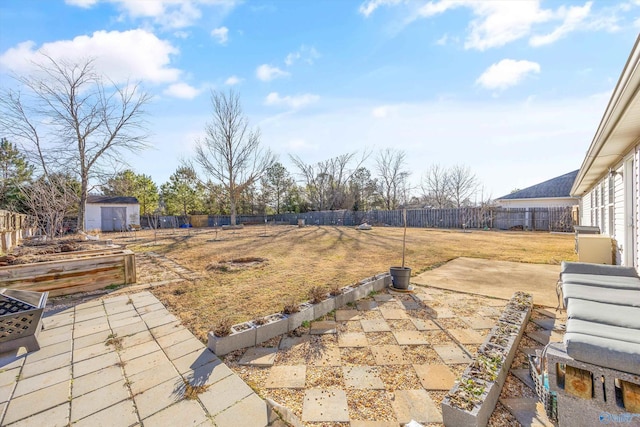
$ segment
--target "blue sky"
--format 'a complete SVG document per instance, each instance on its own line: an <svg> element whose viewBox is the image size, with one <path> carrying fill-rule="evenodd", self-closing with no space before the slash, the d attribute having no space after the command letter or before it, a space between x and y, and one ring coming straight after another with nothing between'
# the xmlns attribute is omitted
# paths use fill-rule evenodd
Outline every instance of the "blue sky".
<svg viewBox="0 0 640 427"><path fill-rule="evenodd" d="M154 97L148 109L151 149L127 159L134 171L151 175L160 186L183 160L192 156L194 141L201 136L210 114L210 90L239 90L245 111L253 125L261 128L263 144L271 148L292 172L296 172L287 156L294 153L309 164L351 151L373 151L366 165L373 170L375 152L389 146L406 151L412 182L418 187L423 172L431 165L468 164L484 186L484 193L497 197L577 169L581 163L640 28L640 1L485 1L477 0L425 1L382 0L264 1L206 0L7 0L0 2L0 83L4 88L12 86L11 73L27 73L40 48L53 57L97 57L97 67L116 81L139 80Z"/></svg>

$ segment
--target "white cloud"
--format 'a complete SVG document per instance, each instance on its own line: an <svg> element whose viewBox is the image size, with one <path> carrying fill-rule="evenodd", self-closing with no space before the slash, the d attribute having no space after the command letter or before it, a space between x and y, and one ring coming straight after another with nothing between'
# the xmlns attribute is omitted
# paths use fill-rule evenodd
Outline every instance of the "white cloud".
<svg viewBox="0 0 640 427"><path fill-rule="evenodd" d="M202 17L202 7L215 6L219 8L223 14L227 13L240 2L237 0L66 0L67 4L87 8L91 7L100 2L114 4L124 16L133 19L146 19L165 28L184 28L192 25Z"/></svg>
<svg viewBox="0 0 640 427"><path fill-rule="evenodd" d="M302 138L295 138L290 140L287 144L288 150L295 152L307 151L316 149L318 146L310 144Z"/></svg>
<svg viewBox="0 0 640 427"><path fill-rule="evenodd" d="M158 38L153 33L140 29L136 29L122 32L116 31L97 31L89 36L78 36L71 40L63 40L46 43L39 47L32 41L23 42L7 50L0 55L0 67L17 72L27 73L34 70L34 64L44 59L41 54L43 52L54 59L75 62L79 62L89 58L95 58L95 69L117 83L125 82L129 79L140 80L155 83L172 83L178 80L182 72L178 69L170 66L171 56L178 54L179 50L166 41Z"/></svg>
<svg viewBox="0 0 640 427"><path fill-rule="evenodd" d="M240 78L234 75L232 75L225 80L225 84L231 86L241 83L243 79Z"/></svg>
<svg viewBox="0 0 640 427"><path fill-rule="evenodd" d="M571 7L568 9L561 7L559 11L559 15L564 15L564 20L562 24L549 33L544 35L538 35L531 37L529 43L535 47L550 44L555 42L567 34L577 29L583 23L590 13L592 3L588 2L582 7L577 6Z"/></svg>
<svg viewBox="0 0 640 427"><path fill-rule="evenodd" d="M319 96L312 94L303 94L292 96L281 96L276 92L270 92L265 99L265 105L272 106L283 106L288 107L293 109L297 109L315 102L319 101Z"/></svg>
<svg viewBox="0 0 640 427"><path fill-rule="evenodd" d="M192 99L199 95L201 91L185 83L181 82L170 85L163 93L170 96L178 98L187 99Z"/></svg>
<svg viewBox="0 0 640 427"><path fill-rule="evenodd" d="M314 61L320 57L320 55L314 47L309 47L302 45L298 51L292 52L287 55L284 61L287 66L291 66L296 62L300 60L310 65L314 63Z"/></svg>
<svg viewBox="0 0 640 427"><path fill-rule="evenodd" d="M436 45L438 45L443 46L447 44L449 37L448 39L448 34L444 34L443 36L436 41Z"/></svg>
<svg viewBox="0 0 640 427"><path fill-rule="evenodd" d="M492 89L503 90L509 87L516 85L529 75L533 73L540 73L540 65L534 62L523 60L504 59L499 62L492 65L477 79L476 83L487 89Z"/></svg>
<svg viewBox="0 0 640 427"><path fill-rule="evenodd" d="M181 30L177 31L176 31L172 34L177 38L181 39L185 39L189 38L190 34L189 32Z"/></svg>
<svg viewBox="0 0 640 427"><path fill-rule="evenodd" d="M215 38L220 44L225 45L228 41L228 28L223 26L212 30L211 32L211 36Z"/></svg>
<svg viewBox="0 0 640 427"><path fill-rule="evenodd" d="M361 4L359 8L359 12L366 17L369 17L375 10L381 6L388 6L395 5L401 2L401 0L368 0Z"/></svg>
<svg viewBox="0 0 640 427"><path fill-rule="evenodd" d="M389 117L392 112L396 109L396 107L385 105L374 108L373 111L372 109L371 115L376 118L385 118Z"/></svg>
<svg viewBox="0 0 640 427"><path fill-rule="evenodd" d="M257 78L263 81L270 81L274 79L282 77L286 77L290 75L290 73L282 70L276 67L271 66L267 64L263 64L258 66L256 70L256 74Z"/></svg>

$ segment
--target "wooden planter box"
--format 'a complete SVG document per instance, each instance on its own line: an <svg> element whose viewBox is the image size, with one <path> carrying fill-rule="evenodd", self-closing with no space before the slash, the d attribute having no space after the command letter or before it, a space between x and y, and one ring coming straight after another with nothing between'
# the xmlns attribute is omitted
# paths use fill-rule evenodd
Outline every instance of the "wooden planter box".
<svg viewBox="0 0 640 427"><path fill-rule="evenodd" d="M96 250L72 252L50 255L57 260L38 263L0 267L0 287L23 290L42 292L49 292L50 297L90 291L101 289L111 285L124 285L136 283L136 277L135 254L130 250L116 249Z"/></svg>

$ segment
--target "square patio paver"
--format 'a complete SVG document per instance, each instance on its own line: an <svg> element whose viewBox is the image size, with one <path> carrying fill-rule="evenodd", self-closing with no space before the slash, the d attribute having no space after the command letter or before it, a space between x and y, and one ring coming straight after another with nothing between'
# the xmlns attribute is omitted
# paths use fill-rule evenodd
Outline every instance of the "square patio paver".
<svg viewBox="0 0 640 427"><path fill-rule="evenodd" d="M439 319L443 319L456 317L456 315L450 308L446 307L438 307L435 309L436 313L436 317Z"/></svg>
<svg viewBox="0 0 640 427"><path fill-rule="evenodd" d="M318 321L316 322L312 322L311 324L309 333L312 335L335 334L336 332L336 321Z"/></svg>
<svg viewBox="0 0 640 427"><path fill-rule="evenodd" d="M391 331L391 330L387 322L383 319L364 319L359 321L360 322L364 332L387 332Z"/></svg>
<svg viewBox="0 0 640 427"><path fill-rule="evenodd" d="M393 331L394 336L399 345L424 345L429 344L429 341L422 331Z"/></svg>
<svg viewBox="0 0 640 427"><path fill-rule="evenodd" d="M341 357L339 348L335 346L319 348L318 351L311 352L307 359L307 364L311 366L341 366Z"/></svg>
<svg viewBox="0 0 640 427"><path fill-rule="evenodd" d="M472 360L465 352L456 345L451 344L447 345L434 345L433 348L442 360L447 364L459 364L468 363Z"/></svg>
<svg viewBox="0 0 640 427"><path fill-rule="evenodd" d="M496 324L496 321L484 317L478 316L474 316L470 317L462 317L461 320L465 323L471 328L476 330L489 329L493 328Z"/></svg>
<svg viewBox="0 0 640 427"><path fill-rule="evenodd" d="M287 388L300 389L305 387L306 375L306 365L279 365L271 367L266 383L266 388Z"/></svg>
<svg viewBox="0 0 640 427"><path fill-rule="evenodd" d="M244 365L258 367L269 367L273 365L277 354L277 348L259 347L253 347L248 349L247 349L242 357L239 361L239 365Z"/></svg>
<svg viewBox="0 0 640 427"><path fill-rule="evenodd" d="M129 398L129 393L123 378L122 380L75 398L71 401L71 421L72 423L94 413L98 412L114 404Z"/></svg>
<svg viewBox="0 0 640 427"><path fill-rule="evenodd" d="M384 389L385 385L378 375L376 367L362 366L347 366L349 367L342 367L345 384L348 388L363 389Z"/></svg>
<svg viewBox="0 0 640 427"><path fill-rule="evenodd" d="M425 319L411 318L411 320L414 325L419 331L423 331L440 330L440 328L431 320Z"/></svg>
<svg viewBox="0 0 640 427"><path fill-rule="evenodd" d="M454 328L447 331L458 341L463 344L482 344L484 341L484 337L476 331L472 329L458 329Z"/></svg>
<svg viewBox="0 0 640 427"><path fill-rule="evenodd" d="M135 394L134 399L140 418L144 419L168 407L182 399L184 388L180 382L177 382L181 380L178 377L162 383L141 393Z"/></svg>
<svg viewBox="0 0 640 427"><path fill-rule="evenodd" d="M371 346L370 349L375 359L377 365L383 366L390 365L401 365L409 363L405 358L401 348L399 345L383 345L379 346Z"/></svg>
<svg viewBox="0 0 640 427"><path fill-rule="evenodd" d="M368 341L365 333L357 332L348 332L346 333L342 333L338 335L338 346L342 348L349 347L368 347Z"/></svg>
<svg viewBox="0 0 640 427"><path fill-rule="evenodd" d="M398 422L403 425L408 423L412 420L421 423L442 423L442 416L432 399L429 396L426 390L422 389L418 390L395 390L395 398L392 402L392 406L396 415Z"/></svg>
<svg viewBox="0 0 640 427"><path fill-rule="evenodd" d="M399 320L406 319L409 317L408 316L405 310L398 308L399 309L381 307L380 311L384 319L389 320Z"/></svg>
<svg viewBox="0 0 640 427"><path fill-rule="evenodd" d="M343 321L349 321L360 320L361 318L358 310L337 310L335 313L336 321L342 322Z"/></svg>
<svg viewBox="0 0 640 427"><path fill-rule="evenodd" d="M378 304L374 301L368 300L364 301L357 301L356 304L357 310L362 311L368 311L373 310L378 308Z"/></svg>
<svg viewBox="0 0 640 427"><path fill-rule="evenodd" d="M157 413L143 421L145 427L164 427L170 425L175 425L176 420L180 420L181 425L197 426L207 421L207 415L198 402L194 400L183 400Z"/></svg>
<svg viewBox="0 0 640 427"><path fill-rule="evenodd" d="M346 393L342 390L336 389L311 389L306 391L303 403L302 418L302 422L349 422L349 417Z"/></svg>
<svg viewBox="0 0 640 427"><path fill-rule="evenodd" d="M428 365L414 365L414 368L423 387L427 390L449 390L453 387L456 378L454 373L449 368L449 367L443 364L432 364Z"/></svg>

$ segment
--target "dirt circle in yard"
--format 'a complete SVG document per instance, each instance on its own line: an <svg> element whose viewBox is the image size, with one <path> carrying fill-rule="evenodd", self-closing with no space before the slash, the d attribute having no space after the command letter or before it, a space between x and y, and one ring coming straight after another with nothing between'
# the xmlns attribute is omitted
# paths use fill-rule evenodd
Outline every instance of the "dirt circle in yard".
<svg viewBox="0 0 640 427"><path fill-rule="evenodd" d="M252 268L258 267L264 264L268 261L266 258L252 257L243 257L230 260L225 260L219 261L215 263L210 264L206 267L207 271L217 271L224 272L237 271Z"/></svg>

